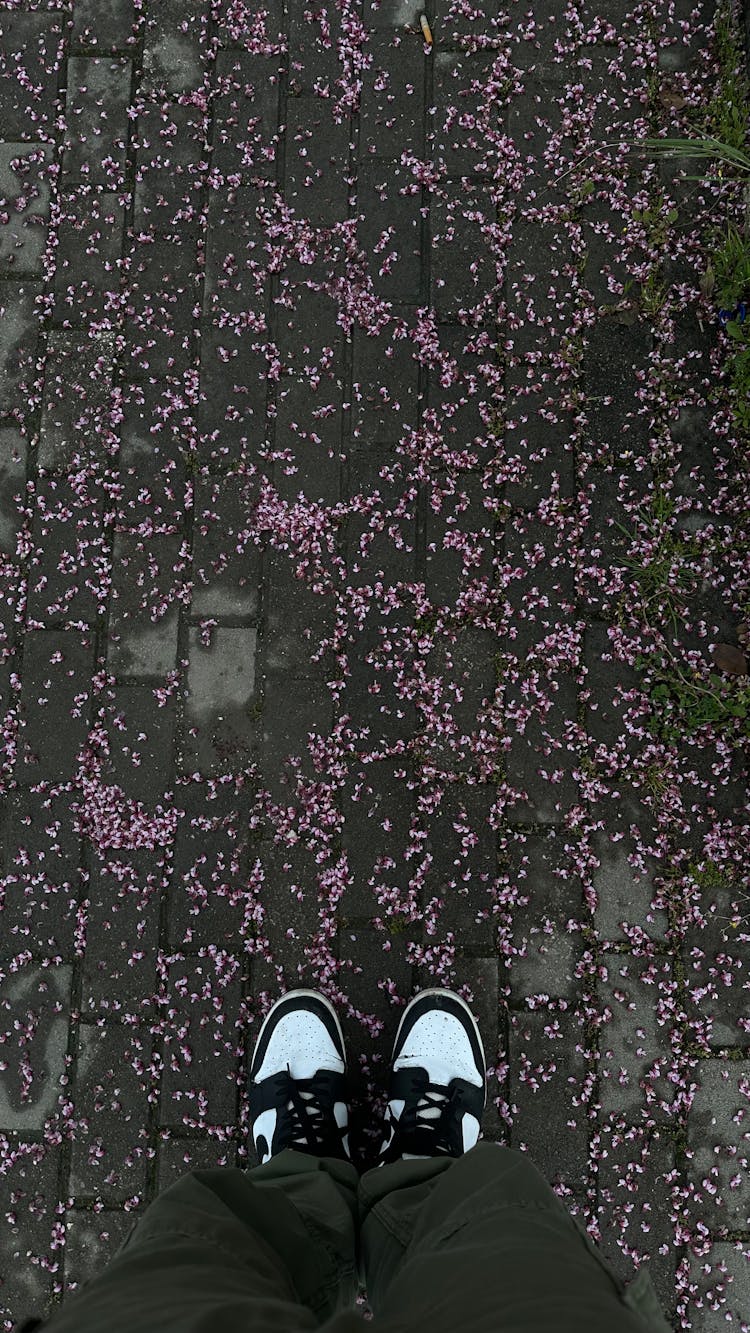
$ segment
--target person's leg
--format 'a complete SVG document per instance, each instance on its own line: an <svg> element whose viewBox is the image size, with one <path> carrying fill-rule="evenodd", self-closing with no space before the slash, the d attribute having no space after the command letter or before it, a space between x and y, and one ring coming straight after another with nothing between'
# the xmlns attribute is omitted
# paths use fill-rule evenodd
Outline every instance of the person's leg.
<svg viewBox="0 0 750 1333"><path fill-rule="evenodd" d="M333 1158L320 1158L288 1149L255 1169L220 1168L187 1173L152 1203L104 1272L71 1297L43 1327L46 1333L164 1333L266 1333L293 1333L314 1328L354 1303L358 1294L356 1168L349 1162ZM365 1323L357 1315L329 1325L338 1333Z"/></svg>
<svg viewBox="0 0 750 1333"><path fill-rule="evenodd" d="M670 1333L646 1268L626 1287L526 1154L483 1140L459 1158L398 1161L364 1173L358 1189L362 1267L375 1329L438 1333L485 1333L490 1329L504 1333L602 1333Z"/></svg>

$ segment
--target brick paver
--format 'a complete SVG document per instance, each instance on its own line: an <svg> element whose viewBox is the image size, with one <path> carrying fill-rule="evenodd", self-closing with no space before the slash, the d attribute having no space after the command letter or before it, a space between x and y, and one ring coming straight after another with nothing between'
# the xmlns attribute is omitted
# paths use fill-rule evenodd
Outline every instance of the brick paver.
<svg viewBox="0 0 750 1333"><path fill-rule="evenodd" d="M626 155L571 172L582 149L671 124L666 78L708 100L712 76L692 4L536 3L503 11L492 0L427 6L436 44L425 50L413 0L349 0L321 9L221 0L78 0L0 4L0 566L2 570L0 848L0 1196L5 1224L0 1266L2 1327L49 1306L98 1272L158 1190L190 1168L250 1163L245 1055L280 988L319 986L337 1002L351 1051L356 1134L364 1150L376 1147L383 1072L403 1004L425 984L458 987L476 1011L490 1064L485 1135L528 1152L627 1279L645 1261L674 1328L748 1327L748 1102L747 929L729 933L726 882L700 870L713 847L737 846L745 817L739 747L710 738L659 747L644 730L638 632L649 611L632 564L633 507L661 489L686 500L688 535L714 521L725 535L730 570L689 590L684 650L734 636L731 505L721 487L731 448L703 398L718 338L680 289L700 272L674 245L696 208L668 162L651 171ZM672 288L672 323L622 308L623 285L641 282L654 244ZM636 218L663 189L681 206L675 229L640 244Z"/></svg>

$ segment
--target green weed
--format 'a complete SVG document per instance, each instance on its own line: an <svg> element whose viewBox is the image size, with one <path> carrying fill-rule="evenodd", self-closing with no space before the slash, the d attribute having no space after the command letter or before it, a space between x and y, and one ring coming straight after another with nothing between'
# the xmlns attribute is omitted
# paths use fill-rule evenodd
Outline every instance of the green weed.
<svg viewBox="0 0 750 1333"><path fill-rule="evenodd" d="M674 502L661 491L657 491L647 508L641 510L641 521L655 545L647 560L634 557L622 559L622 563L631 573L632 579L625 601L632 599L633 585L637 588L642 611L648 623L662 625L666 619L676 632L679 625L680 603L697 591L699 575L686 566L686 558L701 556L700 546L696 539L680 531L674 532L668 525L674 513ZM620 524L615 524L631 542L639 538Z"/></svg>
<svg viewBox="0 0 750 1333"><path fill-rule="evenodd" d="M678 741L708 725L733 731L737 729L742 737L750 738L750 679L743 677L728 679L712 671L707 677L694 668L681 668L675 661L653 672L653 660L641 656L637 661L638 669L653 673L646 691L654 710L648 723L649 729L656 738L669 742Z"/></svg>
<svg viewBox="0 0 750 1333"><path fill-rule="evenodd" d="M712 292L715 296L721 309L732 310L745 298L750 296L750 242L742 234L736 226L730 224L725 235L715 232L711 239L711 260Z"/></svg>

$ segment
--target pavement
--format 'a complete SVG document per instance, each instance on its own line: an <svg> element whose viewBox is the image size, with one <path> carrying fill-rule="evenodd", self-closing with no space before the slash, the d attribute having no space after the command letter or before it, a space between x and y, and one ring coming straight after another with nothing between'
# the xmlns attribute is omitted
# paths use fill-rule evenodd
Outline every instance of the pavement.
<svg viewBox="0 0 750 1333"><path fill-rule="evenodd" d="M0 1320L42 1313L101 1270L157 1192L191 1168L251 1165L245 1059L270 1003L290 986L320 987L338 1005L351 1057L355 1129L365 1155L377 1144L385 1068L404 1003L425 985L457 988L477 1014L490 1066L484 1135L528 1153L627 1281L644 1262L673 1327L707 1333L750 1327L748 926L736 888L748 821L740 745L719 728L665 740L649 730L641 657L670 611L685 655L737 637L740 552L731 434L706 397L720 355L716 327L695 315L701 255L692 231L711 208L667 161L649 168L616 142L677 124L686 100L711 97L705 37L713 6L540 3L431 0L427 46L415 0L255 7L245 0L0 2L0 565L2 569L0 845ZM653 553L637 521L658 495L698 563L693 584L642 576ZM641 296L654 255L672 304Z"/></svg>

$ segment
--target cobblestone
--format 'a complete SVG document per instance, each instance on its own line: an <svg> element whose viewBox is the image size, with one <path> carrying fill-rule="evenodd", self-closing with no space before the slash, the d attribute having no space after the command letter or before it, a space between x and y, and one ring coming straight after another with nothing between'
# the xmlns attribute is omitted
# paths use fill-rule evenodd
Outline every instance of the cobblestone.
<svg viewBox="0 0 750 1333"><path fill-rule="evenodd" d="M53 157L51 144L0 143L0 274L10 276L21 273L36 277L43 276L43 259L46 246L51 194L49 181L46 171Z"/></svg>
<svg viewBox="0 0 750 1333"><path fill-rule="evenodd" d="M23 1L0 12L0 1038L0 1207L4 1220L0 1322L43 1314L102 1270L158 1190L193 1168L254 1164L245 1139L247 1056L268 1007L289 986L321 988L337 1000L352 1069L353 1140L368 1162L378 1145L388 1055L405 1003L420 988L450 985L468 998L480 1026L489 1065L484 1137L526 1151L626 1281L645 1262L672 1326L711 1333L747 1318L749 1018L741 848L748 812L738 730L710 725L667 740L644 674L644 652L708 672L713 643L740 645L738 463L733 433L716 407L719 334L690 296L701 278L692 159L647 162L612 143L645 132L679 133L686 112L661 94L690 83L690 115L712 96L707 30L714 9L683 0L644 21L631 0L532 3L527 14L501 14L495 3L434 0L427 51L413 0L380 0L320 9L203 0L74 0L64 9ZM692 562L688 586L679 581L677 551Z"/></svg>

